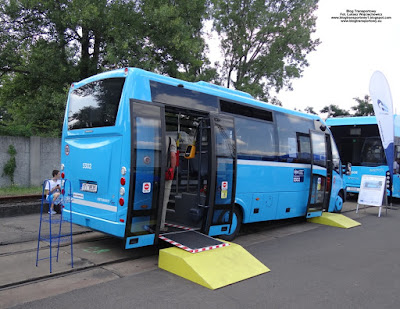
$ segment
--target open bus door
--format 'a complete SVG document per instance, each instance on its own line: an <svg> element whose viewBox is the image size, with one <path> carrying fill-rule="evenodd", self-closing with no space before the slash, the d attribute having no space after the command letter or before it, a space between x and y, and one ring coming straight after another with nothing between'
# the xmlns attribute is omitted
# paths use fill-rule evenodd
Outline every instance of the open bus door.
<svg viewBox="0 0 400 309"><path fill-rule="evenodd" d="M159 238L178 247L191 252L197 252L211 248L216 248L227 244L208 236L212 236L231 233L231 225L234 215L233 208L235 197L236 163L236 152L234 132L234 121L232 117L218 116L212 115L201 120L197 129L198 133L198 141L196 151L196 160L192 163L198 166L196 193L190 192L185 192L175 197L175 208L174 212L167 214L169 228L167 232L160 234ZM203 166L207 166L207 176L205 180L200 172ZM208 145L202 145L206 139Z"/></svg>
<svg viewBox="0 0 400 309"><path fill-rule="evenodd" d="M310 130L311 154L311 162L310 185L307 212L307 218L317 217L322 215L322 211L328 208L329 204L329 194L328 190L330 186L328 183L331 178L331 164L328 164L330 159L328 148L329 135L324 133Z"/></svg>
<svg viewBox="0 0 400 309"><path fill-rule="evenodd" d="M204 231L207 234L212 235L231 234L235 232L237 221L235 217L234 209L236 182L236 165L237 161L236 154L236 142L233 117L217 115L211 117L212 162L210 187L211 189L210 194L211 206L208 213L206 225Z"/></svg>
<svg viewBox="0 0 400 309"><path fill-rule="evenodd" d="M160 216L164 192L161 188L164 188L165 177L161 177L165 172L165 137L165 115L164 106L131 100L130 108L131 112L131 161L128 206L125 235L127 249L149 245L156 243L158 239Z"/></svg>

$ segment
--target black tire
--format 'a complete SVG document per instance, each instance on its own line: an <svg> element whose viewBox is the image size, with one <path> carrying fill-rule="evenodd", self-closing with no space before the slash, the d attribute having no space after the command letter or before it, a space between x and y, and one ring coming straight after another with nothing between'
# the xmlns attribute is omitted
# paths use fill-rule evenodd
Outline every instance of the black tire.
<svg viewBox="0 0 400 309"><path fill-rule="evenodd" d="M344 195L342 191L341 190L338 194L338 198L339 196L342 200L342 206L339 211L338 209L337 211L336 204L334 210L333 212L336 213L341 213L343 208L344 200Z"/></svg>
<svg viewBox="0 0 400 309"><path fill-rule="evenodd" d="M224 240L231 241L235 239L239 233L242 222L242 214L240 210L237 206L234 206L233 211L232 225L233 231L232 229L230 234L227 234L221 235L218 237ZM221 214L218 219L218 223L222 224L226 223L229 218L229 212L231 211L226 210L221 213Z"/></svg>

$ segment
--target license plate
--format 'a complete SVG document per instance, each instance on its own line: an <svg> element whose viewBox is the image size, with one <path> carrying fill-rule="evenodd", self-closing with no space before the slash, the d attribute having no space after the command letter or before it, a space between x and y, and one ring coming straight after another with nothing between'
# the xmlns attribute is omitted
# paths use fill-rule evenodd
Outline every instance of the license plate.
<svg viewBox="0 0 400 309"><path fill-rule="evenodd" d="M82 183L81 190L82 191L88 192L97 193L97 184Z"/></svg>
<svg viewBox="0 0 400 309"><path fill-rule="evenodd" d="M351 191L358 192L360 191L360 188L356 187L347 187L347 191Z"/></svg>

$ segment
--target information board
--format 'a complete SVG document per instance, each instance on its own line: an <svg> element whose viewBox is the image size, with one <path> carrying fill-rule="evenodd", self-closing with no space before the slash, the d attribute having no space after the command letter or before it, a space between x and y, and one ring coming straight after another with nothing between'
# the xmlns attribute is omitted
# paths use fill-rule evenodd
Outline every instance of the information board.
<svg viewBox="0 0 400 309"><path fill-rule="evenodd" d="M384 194L386 187L386 176L367 175L363 175L361 180L360 191L358 197L358 204L381 207L384 196Z"/></svg>

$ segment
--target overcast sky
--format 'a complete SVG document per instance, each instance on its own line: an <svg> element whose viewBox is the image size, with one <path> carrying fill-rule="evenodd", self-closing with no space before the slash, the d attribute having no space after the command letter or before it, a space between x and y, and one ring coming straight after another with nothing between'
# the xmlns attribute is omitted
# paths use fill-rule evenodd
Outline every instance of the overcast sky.
<svg viewBox="0 0 400 309"><path fill-rule="evenodd" d="M394 111L400 112L400 0L320 0L317 12L317 20L315 37L319 38L322 42L315 51L308 55L309 67L305 68L302 78L293 81L293 91L282 90L277 96L282 102L284 107L292 109L303 109L308 106L312 106L316 112L327 105L334 104L348 110L356 104L354 97L362 98L369 93L369 81L374 71L379 70L385 75L390 85L394 107ZM332 19L332 17L341 17L340 13L347 14L347 10L372 10L392 19L385 19L378 23L364 22L343 22L339 19Z"/></svg>
<svg viewBox="0 0 400 309"><path fill-rule="evenodd" d="M374 71L379 70L385 75L391 88L394 110L400 113L400 6L399 0L320 0L317 12L317 30L315 34L322 42L314 52L310 54L308 58L310 66L305 69L302 78L293 82L294 91L283 91L277 95L282 102L284 106L289 108L313 106L315 111L319 110L326 105L333 104L348 110L356 104L354 97L363 98L365 94L369 94L369 81ZM386 19L379 23L362 22L352 23L331 18L346 12L348 10L373 10L392 19Z"/></svg>

